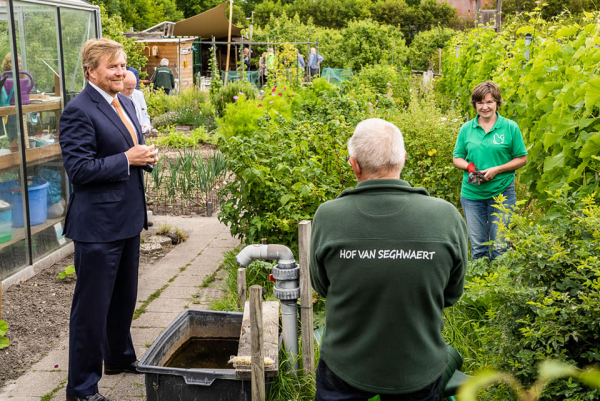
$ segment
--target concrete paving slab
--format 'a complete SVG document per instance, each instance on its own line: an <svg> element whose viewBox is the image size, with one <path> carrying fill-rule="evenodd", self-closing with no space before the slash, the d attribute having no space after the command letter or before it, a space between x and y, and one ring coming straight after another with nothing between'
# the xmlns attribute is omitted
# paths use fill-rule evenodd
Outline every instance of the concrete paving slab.
<svg viewBox="0 0 600 401"><path fill-rule="evenodd" d="M20 377L12 388L12 390L9 396L16 397L41 397L51 391L63 380L67 377L67 372L59 372L37 371L30 370L24 375Z"/></svg>
<svg viewBox="0 0 600 401"><path fill-rule="evenodd" d="M136 383L129 380L125 380L121 381L118 385L106 392L105 396L110 399L127 401L130 400L141 400L145 399L145 394L144 375L136 375L141 377L141 383L138 382Z"/></svg>
<svg viewBox="0 0 600 401"><path fill-rule="evenodd" d="M146 310L148 312L170 312L177 313L182 311L190 302L188 299L164 298L162 296L152 301L147 307Z"/></svg>
<svg viewBox="0 0 600 401"><path fill-rule="evenodd" d="M137 319L133 321L133 326L143 327L166 328L181 312L179 312L172 312L168 313L156 312L147 312L143 314Z"/></svg>
<svg viewBox="0 0 600 401"><path fill-rule="evenodd" d="M204 272L204 274L200 273L196 275L193 275L189 273L187 275L182 273L176 279L169 283L170 287L197 287L203 284L205 278L209 276L208 272Z"/></svg>
<svg viewBox="0 0 600 401"><path fill-rule="evenodd" d="M147 346L145 345L153 343L158 336L164 329L162 328L132 328L132 341L135 346Z"/></svg>
<svg viewBox="0 0 600 401"><path fill-rule="evenodd" d="M31 370L40 371L62 370L66 372L68 369L68 335L65 335L51 351L41 360L32 366Z"/></svg>
<svg viewBox="0 0 600 401"><path fill-rule="evenodd" d="M166 299L164 298L174 299L189 299L196 291L194 286L184 287L180 287L170 286L161 292L160 298Z"/></svg>
<svg viewBox="0 0 600 401"><path fill-rule="evenodd" d="M119 374L115 375L104 375L98 383L99 388L101 394L105 395L103 389L112 388L113 388L119 383L124 380L124 379L126 375L124 374Z"/></svg>

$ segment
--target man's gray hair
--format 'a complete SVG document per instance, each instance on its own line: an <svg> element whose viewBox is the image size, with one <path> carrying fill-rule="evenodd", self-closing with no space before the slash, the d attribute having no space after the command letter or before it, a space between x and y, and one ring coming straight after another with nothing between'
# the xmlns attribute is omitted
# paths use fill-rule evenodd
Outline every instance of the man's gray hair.
<svg viewBox="0 0 600 401"><path fill-rule="evenodd" d="M169 60L165 58L164 58L160 61L160 65L163 66L168 66L169 62Z"/></svg>
<svg viewBox="0 0 600 401"><path fill-rule="evenodd" d="M353 135L348 142L348 149L349 155L357 161L361 169L372 173L384 171L390 171L398 168L403 169L405 158L405 148L402 133L394 124L378 118L372 118L360 122L356 127Z"/></svg>

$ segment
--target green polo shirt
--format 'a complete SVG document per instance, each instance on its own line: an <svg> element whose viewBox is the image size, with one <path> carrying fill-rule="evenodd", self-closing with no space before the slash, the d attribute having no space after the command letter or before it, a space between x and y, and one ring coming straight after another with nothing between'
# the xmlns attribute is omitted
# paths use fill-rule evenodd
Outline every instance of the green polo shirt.
<svg viewBox="0 0 600 401"><path fill-rule="evenodd" d="M473 162L480 171L505 164L518 157L528 155L519 127L514 121L504 118L497 113L497 120L493 127L487 133L477 122L478 116L464 124L460 129L453 153L453 157L465 159L469 163ZM503 192L513 181L515 173L511 172L500 173L490 181L484 182L480 185L474 184L468 184L468 172L464 170L461 194L464 198L472 200L484 200L489 199Z"/></svg>

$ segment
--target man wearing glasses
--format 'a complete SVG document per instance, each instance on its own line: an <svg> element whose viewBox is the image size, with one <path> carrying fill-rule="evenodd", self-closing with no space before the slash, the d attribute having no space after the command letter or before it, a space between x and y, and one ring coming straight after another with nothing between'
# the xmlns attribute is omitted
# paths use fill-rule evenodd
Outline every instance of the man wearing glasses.
<svg viewBox="0 0 600 401"><path fill-rule="evenodd" d="M322 204L315 214L312 228L310 268L313 288L326 300L326 325L318 368L315 400L367 400L378 394L385 400L435 401L439 399L441 375L446 365L446 345L442 336L443 308L453 305L462 295L468 254L466 225L458 210L450 203L430 196L424 188L414 188L399 178L407 158L402 135L395 125L380 119L369 119L359 123L348 143L349 161L359 185L341 193L337 199Z"/></svg>

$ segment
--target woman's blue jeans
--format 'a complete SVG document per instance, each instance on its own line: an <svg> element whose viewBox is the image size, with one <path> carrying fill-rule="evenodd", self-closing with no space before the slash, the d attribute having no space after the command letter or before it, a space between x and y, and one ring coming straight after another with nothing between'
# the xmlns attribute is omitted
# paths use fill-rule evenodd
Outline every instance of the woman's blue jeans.
<svg viewBox="0 0 600 401"><path fill-rule="evenodd" d="M492 198L485 200L470 200L461 196L461 202L465 216L471 245L471 256L472 260L484 257L488 257L490 261L502 254L508 249L508 245L503 241L502 236L498 237L498 223L501 218L507 228L510 221L510 214L501 211L493 206L498 203ZM514 180L502 194L506 199L504 206L508 209L514 209L516 202L516 196ZM484 243L494 241L493 245L483 245Z"/></svg>

